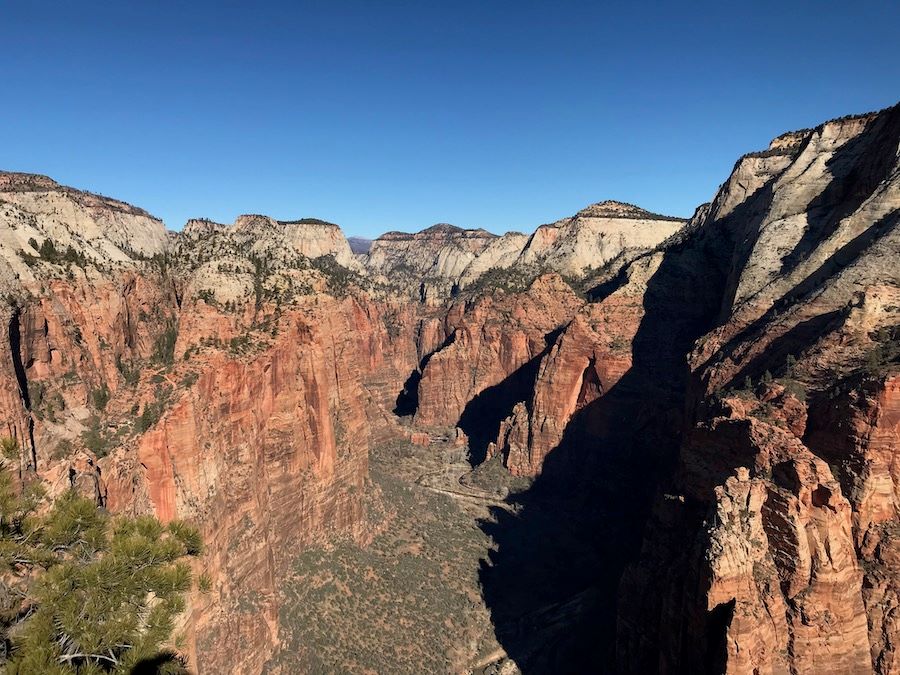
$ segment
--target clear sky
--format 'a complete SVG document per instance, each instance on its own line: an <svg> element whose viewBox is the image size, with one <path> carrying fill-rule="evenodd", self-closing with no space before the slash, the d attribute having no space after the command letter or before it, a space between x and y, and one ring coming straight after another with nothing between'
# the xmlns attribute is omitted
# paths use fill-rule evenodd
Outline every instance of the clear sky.
<svg viewBox="0 0 900 675"><path fill-rule="evenodd" d="M173 2L0 0L0 169L45 173L64 183L129 201L159 216L174 230L192 216L230 222L240 213L259 212L283 219L313 216L339 223L348 234L374 235L389 229L415 230L440 221L495 231L528 230L606 198L619 199L667 214L690 215L696 205L709 199L742 153L763 148L774 135L841 115L885 107L900 100L900 3L895 1L783 2L599 2L327 0L316 2Z"/></svg>

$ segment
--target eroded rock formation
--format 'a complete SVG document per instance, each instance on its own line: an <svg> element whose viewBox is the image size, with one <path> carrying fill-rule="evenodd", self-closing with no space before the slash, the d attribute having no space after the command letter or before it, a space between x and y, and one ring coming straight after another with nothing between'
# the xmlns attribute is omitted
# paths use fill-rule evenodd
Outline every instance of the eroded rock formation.
<svg viewBox="0 0 900 675"><path fill-rule="evenodd" d="M361 510L370 438L399 433L390 410L405 377L417 362L416 318L405 306L337 293L354 273L341 277L349 250L338 228L316 221L280 223L259 217L243 217L231 228L196 220L173 243L159 221L135 208L59 186L45 178L4 174L2 208L8 331L0 387L6 433L21 441L23 470L38 474L54 493L74 486L114 511L153 512L164 522L179 517L199 524L207 545L200 571L211 578L211 592L194 595L183 622L189 653L202 672L258 672L279 643L277 582L302 544L330 532L365 533ZM131 236L145 245L129 245Z"/></svg>
<svg viewBox="0 0 900 675"><path fill-rule="evenodd" d="M436 225L414 234L390 232L373 241L365 263L370 270L403 281L424 300L445 300L450 293L476 285L480 279L484 288L511 287L520 290L541 273L551 271L579 279L617 259L624 260L660 244L685 226L683 220L651 213L632 205L609 200L586 207L572 217L541 226L530 236L515 231L497 236L483 230L467 230L446 224Z"/></svg>
<svg viewBox="0 0 900 675"><path fill-rule="evenodd" d="M687 246L696 248L715 234L734 244L720 254L718 266L727 273L717 317L687 356L691 373L676 472L666 481L649 522L639 562L627 572L621 588L618 657L621 670L689 668L735 672L892 672L894 634L890 634L891 575L890 532L897 515L891 495L897 489L887 467L898 447L890 393L896 370L896 340L900 198L897 159L900 136L900 108L829 123L777 139L767 152L742 158ZM858 436L844 429L870 418L869 436Z"/></svg>

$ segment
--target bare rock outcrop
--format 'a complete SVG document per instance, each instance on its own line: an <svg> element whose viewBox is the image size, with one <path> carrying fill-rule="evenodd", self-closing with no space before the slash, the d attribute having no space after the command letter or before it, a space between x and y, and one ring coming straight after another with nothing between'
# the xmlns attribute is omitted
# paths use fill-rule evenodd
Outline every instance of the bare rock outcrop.
<svg viewBox="0 0 900 675"><path fill-rule="evenodd" d="M900 267L900 105L880 112L841 119L775 139L767 150L742 157L713 200L660 246L642 251L599 274L589 298L541 355L529 394L511 406L488 452L500 454L509 471L564 490L589 489L596 498L579 497L610 517L628 492L634 527L645 527L642 544L619 555L632 558L619 582L614 652L621 672L892 672L896 669L897 471L896 381L900 358Z"/></svg>
<svg viewBox="0 0 900 675"><path fill-rule="evenodd" d="M524 400L531 388L540 359L553 343L554 333L573 316L582 302L560 275L550 274L537 278L525 292L508 295L481 296L470 302L453 303L445 318L446 343L425 358L417 388L418 407L415 412L415 424L425 427L461 428L479 443L490 440L485 434L495 433L501 420L509 413L516 402Z"/></svg>
<svg viewBox="0 0 900 675"><path fill-rule="evenodd" d="M540 226L531 236L511 231L499 237L481 229L468 230L445 224L436 225L415 234L390 232L373 241L366 260L367 268L408 287L423 300L444 301L456 290L479 285L488 288L513 284L522 287L542 273L553 271L571 277L583 277L613 261L653 248L683 228L685 220L650 213L635 206L607 200L585 208L572 217Z"/></svg>
<svg viewBox="0 0 900 675"><path fill-rule="evenodd" d="M900 139L900 107L878 113L838 120L776 139L768 150L741 158L687 247L705 247L719 257L725 288L715 320L688 355L692 381L675 474L669 479L649 521L639 562L628 570L621 585L618 648L619 668L634 673L652 665L733 672L893 672L897 635L889 607L895 603L893 537L897 516L891 454L898 450L893 398L897 365L897 255L900 250L900 175L896 158ZM697 541L688 553L677 541ZM733 242L733 248L709 245Z"/></svg>
<svg viewBox="0 0 900 675"><path fill-rule="evenodd" d="M630 249L646 250L655 247L679 231L684 226L685 220L651 213L632 205L614 201L605 201L586 207L573 216L539 228L532 234L517 260L517 264L524 266L532 265L546 267L571 276L582 276L592 268L601 268Z"/></svg>
<svg viewBox="0 0 900 675"><path fill-rule="evenodd" d="M361 501L367 470L369 427L359 366L358 343L348 319L353 316L335 304L323 303L283 315L280 330L268 346L239 358L217 349L205 349L172 371L173 379L196 375L196 383L182 392L155 424L138 438L135 445L116 452L100 463L107 478L107 503L112 510L151 509L162 519L182 518L200 524L208 549L202 563L214 582L211 594L196 597L190 612L197 659L205 672L258 672L279 640L277 589L297 548L328 531L359 532L363 524ZM193 336L182 331L178 339L184 347L193 343Z"/></svg>

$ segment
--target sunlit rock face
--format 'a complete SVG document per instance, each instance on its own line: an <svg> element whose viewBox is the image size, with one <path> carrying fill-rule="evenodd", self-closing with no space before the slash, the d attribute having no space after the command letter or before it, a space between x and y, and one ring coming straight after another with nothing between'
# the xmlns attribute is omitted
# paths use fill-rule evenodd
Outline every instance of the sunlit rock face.
<svg viewBox="0 0 900 675"><path fill-rule="evenodd" d="M445 344L431 354L422 370L418 391L418 407L416 411L416 423L423 426L454 427L461 420L470 404L474 403L472 410L478 407L476 399L510 386L512 395L518 395L528 386L526 370L534 367L541 354L547 350L553 332L561 325L568 321L582 303L569 286L556 273L537 278L524 292L509 295L497 294L492 297L483 296L472 302L461 302L452 304L445 319L448 338ZM518 377L522 380L511 385L507 382Z"/></svg>
<svg viewBox="0 0 900 675"><path fill-rule="evenodd" d="M533 278L542 273L553 271L566 276L579 278L614 261L657 246L684 227L685 220L651 213L632 205L610 200L586 207L572 217L539 227L531 236L512 231L499 237L481 229L468 230L446 224L436 225L414 234L390 232L373 241L365 262L370 270L404 283L410 291L430 300L446 300L449 295L482 282L488 289L521 277Z"/></svg>
<svg viewBox="0 0 900 675"><path fill-rule="evenodd" d="M0 397L5 433L21 441L21 470L42 477L52 495L73 486L115 511L155 514L164 521L179 518L198 523L207 547L198 571L210 575L212 591L194 596L180 626L187 639L186 650L201 672L258 672L279 643L277 587L293 555L313 538L339 532L365 537L361 506L371 440L404 435L391 412L396 394L419 359L413 334L420 319L404 305L359 294L337 293L341 262L359 270L338 227L319 222L280 223L263 217L242 217L231 227L193 220L181 234L166 233L160 221L129 205L56 185L44 177L0 174L0 252L7 295L5 357L0 380ZM323 255L335 262L315 267Z"/></svg>
<svg viewBox="0 0 900 675"><path fill-rule="evenodd" d="M539 227L531 237L516 262L522 265L536 264L552 268L566 275L580 275L591 269L599 269L630 250L652 248L678 232L684 225L685 221L648 212L636 206L614 201L605 201L586 207L572 217Z"/></svg>

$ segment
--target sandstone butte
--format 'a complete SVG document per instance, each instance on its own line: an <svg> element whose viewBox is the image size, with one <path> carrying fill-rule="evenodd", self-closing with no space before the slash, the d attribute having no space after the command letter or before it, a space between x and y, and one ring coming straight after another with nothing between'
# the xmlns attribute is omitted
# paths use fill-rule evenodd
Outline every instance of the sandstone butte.
<svg viewBox="0 0 900 675"><path fill-rule="evenodd" d="M613 642L616 667L623 672L840 673L900 672L900 519L900 347L900 106L781 135L765 150L743 156L710 202L685 222L616 202L601 202L530 234L495 235L441 224L414 234L392 232L352 248L337 226L314 218L287 222L250 214L229 225L196 219L174 234L145 210L61 185L43 176L0 172L0 279L7 329L0 356L1 432L21 442L21 472L40 478L53 495L73 486L111 510L187 519L199 525L207 543L201 566L213 579L211 593L193 595L181 622L188 655L200 673L260 672L281 641L277 591L293 557L307 544L341 531L364 544L369 533L362 506L372 446L400 438L422 445L438 434L467 444L474 463L496 456L509 472L583 495L629 494L631 500L598 500L607 518L627 521L637 545L616 581Z"/></svg>

